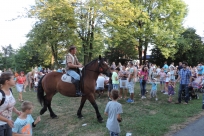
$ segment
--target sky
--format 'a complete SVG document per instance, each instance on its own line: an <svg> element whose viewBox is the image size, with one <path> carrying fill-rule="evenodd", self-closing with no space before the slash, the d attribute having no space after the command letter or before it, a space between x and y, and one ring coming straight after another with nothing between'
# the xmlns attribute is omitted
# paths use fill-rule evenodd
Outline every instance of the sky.
<svg viewBox="0 0 204 136"><path fill-rule="evenodd" d="M13 21L9 21L11 20L19 15L24 14L26 13L24 9L25 8L29 8L30 6L35 4L35 0L0 0L0 46L6 46L10 44L12 45L12 47L16 49L25 44L26 40L27 40L26 35L32 28L32 26L35 22L35 20L33 19L25 18L17 19ZM189 12L188 13L187 17L186 17L183 25L187 28L188 27L192 27L196 29L196 33L201 36L204 37L204 9L204 0L183 0L187 3Z"/></svg>

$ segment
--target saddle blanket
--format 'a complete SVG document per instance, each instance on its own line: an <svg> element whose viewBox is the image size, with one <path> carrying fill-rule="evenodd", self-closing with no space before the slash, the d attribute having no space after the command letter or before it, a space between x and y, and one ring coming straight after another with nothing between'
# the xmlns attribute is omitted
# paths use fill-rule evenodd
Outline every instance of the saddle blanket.
<svg viewBox="0 0 204 136"><path fill-rule="evenodd" d="M62 81L65 82L72 83L72 80L71 82L72 78L73 77L66 75L68 74L63 74L61 78Z"/></svg>

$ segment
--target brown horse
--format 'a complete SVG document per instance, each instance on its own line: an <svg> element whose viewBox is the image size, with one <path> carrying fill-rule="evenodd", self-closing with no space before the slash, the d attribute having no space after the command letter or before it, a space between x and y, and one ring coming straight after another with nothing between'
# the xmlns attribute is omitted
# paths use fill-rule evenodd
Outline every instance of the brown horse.
<svg viewBox="0 0 204 136"><path fill-rule="evenodd" d="M51 72L46 75L40 79L38 86L38 89L37 96L40 103L43 107L40 112L40 115L44 114L48 107L48 109L52 118L56 118L57 116L52 110L51 105L52 97L58 92L62 94L63 95L70 97L75 97L76 95L75 88L74 84L63 82L61 79L62 73L56 72ZM92 61L83 68L82 72L81 83L80 81L81 88L83 95L81 99L81 103L77 113L78 118L83 118L82 114L81 113L83 107L87 99L88 99L94 108L95 109L98 121L102 123L103 119L100 114L94 97L95 85L99 73L109 73L110 71L109 67L107 63L103 57L102 59L99 55L99 58ZM46 95L43 95L45 91Z"/></svg>

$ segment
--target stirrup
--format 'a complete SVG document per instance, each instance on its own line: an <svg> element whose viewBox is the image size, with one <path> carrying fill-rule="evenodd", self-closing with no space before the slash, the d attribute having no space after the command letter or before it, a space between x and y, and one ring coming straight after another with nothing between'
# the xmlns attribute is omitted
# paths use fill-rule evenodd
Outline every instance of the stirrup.
<svg viewBox="0 0 204 136"><path fill-rule="evenodd" d="M77 92L76 91L76 96L79 97L83 95L81 91Z"/></svg>

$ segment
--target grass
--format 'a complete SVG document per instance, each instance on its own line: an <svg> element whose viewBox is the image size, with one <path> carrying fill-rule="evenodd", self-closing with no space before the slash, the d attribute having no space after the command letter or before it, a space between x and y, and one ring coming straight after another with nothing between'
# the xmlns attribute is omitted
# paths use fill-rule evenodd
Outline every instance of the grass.
<svg viewBox="0 0 204 136"><path fill-rule="evenodd" d="M190 117L194 116L202 111L201 107L202 101L201 99L195 100L190 101L188 105L184 105L182 104L178 105L171 103L172 104L167 103L168 96L163 94L158 90L158 101L149 98L149 93L147 99L141 101L139 94L139 86L138 82L135 86L135 103L131 104L126 103L125 100L119 100L123 107L123 112L122 116L123 120L120 124L121 130L121 136L125 136L126 132L131 132L133 136L161 136L170 131L170 127L173 125L182 123L186 121ZM107 117L103 114L106 105L108 101L107 96L104 94L101 98L97 98L96 101L98 105L100 113L104 119L104 123L98 123L94 109L90 103L87 100L82 111L84 118L79 120L76 115L80 102L80 98L76 98L66 97L58 93L53 97L52 104L53 111L58 115L59 119L51 119L48 111L43 115L41 117L41 122L33 130L34 136L108 136L109 133L106 127L106 123ZM35 106L33 113L33 117L35 118L39 116L39 112L42 107L37 101L36 92L27 92L23 94L24 100L28 100L33 102ZM20 105L21 103L17 101L16 105L17 109L20 109ZM172 100L177 101L177 92ZM17 93L14 88L14 95L17 100ZM147 85L147 90L150 91L150 85ZM12 119L16 119L16 115L14 114ZM87 123L87 125L83 127L82 124Z"/></svg>

